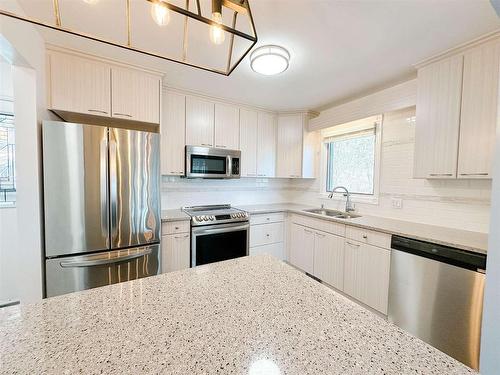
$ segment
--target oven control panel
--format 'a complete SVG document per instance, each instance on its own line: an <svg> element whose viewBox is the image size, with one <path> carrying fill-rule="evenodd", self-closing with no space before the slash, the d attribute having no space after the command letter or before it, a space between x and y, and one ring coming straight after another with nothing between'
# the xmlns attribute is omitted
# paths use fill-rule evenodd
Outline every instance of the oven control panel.
<svg viewBox="0 0 500 375"><path fill-rule="evenodd" d="M236 222L247 221L249 216L247 212L240 211L238 212L234 212L226 214L210 215L198 215L192 216L192 225L205 225L227 223Z"/></svg>

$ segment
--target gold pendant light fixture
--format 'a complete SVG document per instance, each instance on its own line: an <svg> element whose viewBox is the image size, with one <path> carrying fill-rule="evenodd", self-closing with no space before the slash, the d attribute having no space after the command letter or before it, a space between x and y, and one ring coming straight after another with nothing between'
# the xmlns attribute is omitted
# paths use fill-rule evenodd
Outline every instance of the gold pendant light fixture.
<svg viewBox="0 0 500 375"><path fill-rule="evenodd" d="M117 0L112 3L106 0L42 0L33 5L30 0L18 0L24 8L25 14L16 14L0 8L0 15L109 45L224 75L230 75L257 42L257 36L248 0ZM47 6L52 8L53 17L47 19ZM149 13L145 19L144 13Z"/></svg>

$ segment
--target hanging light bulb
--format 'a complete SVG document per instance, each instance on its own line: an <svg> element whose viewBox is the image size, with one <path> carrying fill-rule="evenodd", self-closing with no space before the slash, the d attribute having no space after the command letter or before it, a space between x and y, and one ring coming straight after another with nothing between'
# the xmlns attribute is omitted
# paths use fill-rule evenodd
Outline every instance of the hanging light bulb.
<svg viewBox="0 0 500 375"><path fill-rule="evenodd" d="M220 26L222 23L222 0L212 0L212 21L216 22L219 25L210 25L210 39L214 44L219 45L223 43L225 39L225 32Z"/></svg>
<svg viewBox="0 0 500 375"><path fill-rule="evenodd" d="M167 25L169 23L170 19L170 13L168 9L165 4L164 5L162 1L159 1L152 3L151 10L151 15L153 19L157 25L162 27Z"/></svg>
<svg viewBox="0 0 500 375"><path fill-rule="evenodd" d="M86 3L90 5L94 5L98 3L100 1L98 0L82 0Z"/></svg>

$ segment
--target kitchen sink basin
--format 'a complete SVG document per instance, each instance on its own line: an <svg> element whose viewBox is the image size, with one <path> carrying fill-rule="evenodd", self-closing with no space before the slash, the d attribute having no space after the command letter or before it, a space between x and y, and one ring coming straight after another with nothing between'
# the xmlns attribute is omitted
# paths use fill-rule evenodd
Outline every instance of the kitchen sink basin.
<svg viewBox="0 0 500 375"><path fill-rule="evenodd" d="M302 211L315 214L340 219L350 219L360 217L360 215L335 210L320 208L317 208L313 209L306 209Z"/></svg>

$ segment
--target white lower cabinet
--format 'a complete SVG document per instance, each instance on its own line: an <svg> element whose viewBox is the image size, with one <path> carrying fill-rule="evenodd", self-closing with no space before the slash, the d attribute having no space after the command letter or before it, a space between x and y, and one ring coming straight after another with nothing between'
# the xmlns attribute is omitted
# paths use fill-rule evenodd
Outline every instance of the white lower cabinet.
<svg viewBox="0 0 500 375"><path fill-rule="evenodd" d="M350 226L300 215L291 215L289 242L289 263L341 291L368 306L382 313L387 314L390 262L390 234Z"/></svg>
<svg viewBox="0 0 500 375"><path fill-rule="evenodd" d="M314 260L313 275L328 284L340 290L344 290L344 238L339 236L327 233L317 231L315 232L314 253Z"/></svg>
<svg viewBox="0 0 500 375"><path fill-rule="evenodd" d="M296 267L310 274L313 274L314 262L314 248L315 236L313 230L295 223L291 223L290 228L290 239L289 262Z"/></svg>
<svg viewBox="0 0 500 375"><path fill-rule="evenodd" d="M163 233L161 243L161 271L162 273L175 271L190 268L190 234L188 230L189 228L189 221L184 222L173 222L163 223L162 228Z"/></svg>
<svg viewBox="0 0 500 375"><path fill-rule="evenodd" d="M275 243L271 244L252 247L249 250L249 255L269 254L281 260L284 260L285 256L284 251L284 247L282 242L278 243Z"/></svg>
<svg viewBox="0 0 500 375"><path fill-rule="evenodd" d="M390 250L374 246L364 243L348 239L345 240L344 285L344 292L363 303L387 315L390 263Z"/></svg>
<svg viewBox="0 0 500 375"><path fill-rule="evenodd" d="M284 215L281 213L272 213L270 214L262 214L252 215L250 219L250 230L249 251L249 255L254 255L266 253L272 255L281 260L285 260L284 243Z"/></svg>

